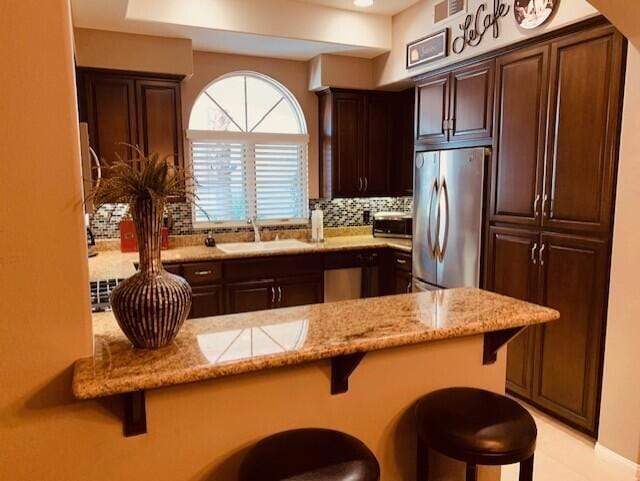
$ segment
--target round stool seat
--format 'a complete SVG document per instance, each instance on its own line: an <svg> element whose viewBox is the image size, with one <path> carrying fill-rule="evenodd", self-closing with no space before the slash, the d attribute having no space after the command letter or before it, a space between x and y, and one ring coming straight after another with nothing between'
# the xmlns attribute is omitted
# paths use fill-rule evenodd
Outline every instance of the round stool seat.
<svg viewBox="0 0 640 481"><path fill-rule="evenodd" d="M488 391L471 388L451 388L433 392L422 398L418 403L416 409L418 435L421 440L433 449L447 456L472 464L499 465L519 462L534 454L537 432L535 421L528 411L512 399Z"/></svg>
<svg viewBox="0 0 640 481"><path fill-rule="evenodd" d="M338 431L323 429L298 429L275 434L260 441L251 449L243 461L239 473L239 481L369 481L378 481L381 473L377 459L364 443L350 435Z"/></svg>

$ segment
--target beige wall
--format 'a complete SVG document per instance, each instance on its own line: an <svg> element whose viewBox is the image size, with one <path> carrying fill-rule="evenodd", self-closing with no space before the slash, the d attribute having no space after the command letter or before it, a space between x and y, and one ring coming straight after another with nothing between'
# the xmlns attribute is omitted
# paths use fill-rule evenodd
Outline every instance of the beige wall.
<svg viewBox="0 0 640 481"><path fill-rule="evenodd" d="M87 67L182 75L190 76L193 72L192 43L190 39L168 38L105 31L80 28L75 28L74 32L75 46L75 58L78 66Z"/></svg>
<svg viewBox="0 0 640 481"><path fill-rule="evenodd" d="M494 39L489 31L478 47L467 47L462 54L451 53L449 57L440 61L417 67L410 71L406 71L406 45L410 42L442 29L444 25L435 26L433 20L433 6L441 0L423 0L408 9L394 16L392 24L392 48L390 53L379 56L374 61L374 84L379 85L392 84L424 72L510 44L528 37L532 33L521 30L514 21L512 12L506 17L500 20L501 33L499 39ZM585 0L560 1L558 10L553 19L534 32L539 34L552 30L596 14L596 10ZM484 0L469 0L469 12L474 13L479 4L486 3L490 8L493 4ZM459 35L458 21L450 25L453 38ZM504 2L513 6L513 2Z"/></svg>
<svg viewBox="0 0 640 481"><path fill-rule="evenodd" d="M355 89L371 89L375 88L373 81L373 64L371 60L367 59L334 55L324 54L316 57L309 62L309 90L319 91L327 87L354 88Z"/></svg>
<svg viewBox="0 0 640 481"><path fill-rule="evenodd" d="M638 343L640 339L640 288L637 283L640 270L640 244L638 207L640 203L640 137L637 132L640 121L640 37L636 37L636 44L629 47L618 179L609 305L599 439L601 445L640 465L640 384L638 370Z"/></svg>
<svg viewBox="0 0 640 481"><path fill-rule="evenodd" d="M299 102L304 113L310 138L309 145L309 198L318 198L318 108L317 95L308 89L309 75L307 62L258 57L202 52L193 52L194 75L182 83L183 127L187 129L191 108L197 97L204 88L214 80L223 75L237 70L248 70L258 72L269 76L280 82L289 89Z"/></svg>

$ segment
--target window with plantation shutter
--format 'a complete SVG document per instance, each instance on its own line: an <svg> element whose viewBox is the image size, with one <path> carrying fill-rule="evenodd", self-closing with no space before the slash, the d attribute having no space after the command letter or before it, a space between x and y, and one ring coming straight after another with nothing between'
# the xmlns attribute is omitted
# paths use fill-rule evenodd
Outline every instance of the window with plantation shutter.
<svg viewBox="0 0 640 481"><path fill-rule="evenodd" d="M197 99L192 110L187 134L190 144L196 202L194 210L194 224L204 226L212 224L243 224L253 218L266 223L308 222L308 137L303 115L297 102L288 90L271 78L252 72L238 72L223 77L208 86Z"/></svg>

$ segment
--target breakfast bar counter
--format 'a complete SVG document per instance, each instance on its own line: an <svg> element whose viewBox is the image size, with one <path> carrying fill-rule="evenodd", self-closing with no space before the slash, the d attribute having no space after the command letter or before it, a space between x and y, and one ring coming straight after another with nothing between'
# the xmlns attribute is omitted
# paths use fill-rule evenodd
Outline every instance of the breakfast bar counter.
<svg viewBox="0 0 640 481"><path fill-rule="evenodd" d="M73 383L74 395L81 400L176 385L327 359L332 359L379 350L493 332L508 332L505 343L521 327L552 321L560 316L557 311L473 288L464 288L373 298L187 320L173 345L157 350L135 350L120 331L111 313L101 313L94 316L95 356L76 361Z"/></svg>

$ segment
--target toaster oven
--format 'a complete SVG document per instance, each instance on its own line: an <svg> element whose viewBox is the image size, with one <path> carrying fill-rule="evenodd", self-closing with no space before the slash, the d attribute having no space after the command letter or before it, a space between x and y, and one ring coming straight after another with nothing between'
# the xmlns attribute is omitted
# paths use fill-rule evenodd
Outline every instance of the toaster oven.
<svg viewBox="0 0 640 481"><path fill-rule="evenodd" d="M379 212L374 215L373 224L373 235L377 237L410 238L412 237L412 214L404 212Z"/></svg>

